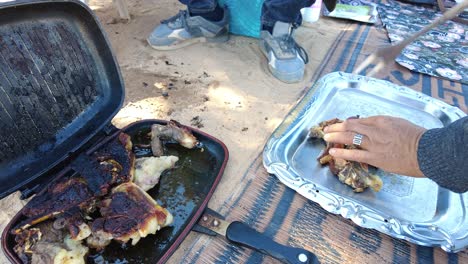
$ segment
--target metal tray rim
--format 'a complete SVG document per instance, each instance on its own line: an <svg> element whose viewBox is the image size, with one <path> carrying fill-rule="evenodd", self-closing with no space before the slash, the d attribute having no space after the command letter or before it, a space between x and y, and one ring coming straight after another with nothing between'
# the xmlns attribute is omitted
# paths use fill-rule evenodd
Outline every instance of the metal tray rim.
<svg viewBox="0 0 468 264"><path fill-rule="evenodd" d="M287 116L283 122L275 131L267 142L263 152L263 164L269 173L275 174L281 182L301 195L310 200L317 203L328 212L341 215L345 218L349 219L361 227L375 229L393 237L406 240L419 245L439 247L448 252L458 252L468 246L468 227L468 219L466 215L468 208L468 194L452 194L456 196L459 195L461 205L464 209L463 218L454 228L442 220L438 223L424 222L420 223L410 222L380 213L372 208L365 206L354 200L340 195L327 188L304 179L288 166L287 162L280 158L277 151L283 140L293 133L295 129L299 128L304 116L311 112L320 102L320 88L330 81L338 79L356 84L363 82L384 85L400 95L422 102L435 104L454 120L458 119L466 115L463 111L446 103L418 92L407 87L399 86L390 82L342 72L334 72L322 77Z"/></svg>

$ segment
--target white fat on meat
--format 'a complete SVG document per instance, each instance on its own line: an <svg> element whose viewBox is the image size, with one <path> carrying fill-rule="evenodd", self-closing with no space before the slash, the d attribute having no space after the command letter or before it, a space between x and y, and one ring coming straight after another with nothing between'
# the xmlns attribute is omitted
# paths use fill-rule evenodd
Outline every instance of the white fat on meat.
<svg viewBox="0 0 468 264"><path fill-rule="evenodd" d="M72 237L72 239L78 241L83 240L91 235L91 230L89 226L85 223L81 223L78 227L79 231L78 235L76 237Z"/></svg>
<svg viewBox="0 0 468 264"><path fill-rule="evenodd" d="M159 181L161 173L162 173L166 170L173 168L178 160L178 157L174 156L161 156L159 157L145 157L136 159L135 168L135 172L134 183L145 191L147 191L154 187Z"/></svg>
<svg viewBox="0 0 468 264"><path fill-rule="evenodd" d="M33 247L33 253L31 261L31 264L85 264L85 255L88 253L89 249L81 244L81 241L76 241L67 236L62 242L40 241Z"/></svg>
<svg viewBox="0 0 468 264"><path fill-rule="evenodd" d="M89 249L81 244L81 242L75 241L71 238L67 237L64 242L65 242L66 248L70 250L62 249L57 253L57 254L54 259L54 264L84 264L85 262L84 258L86 254L87 254Z"/></svg>

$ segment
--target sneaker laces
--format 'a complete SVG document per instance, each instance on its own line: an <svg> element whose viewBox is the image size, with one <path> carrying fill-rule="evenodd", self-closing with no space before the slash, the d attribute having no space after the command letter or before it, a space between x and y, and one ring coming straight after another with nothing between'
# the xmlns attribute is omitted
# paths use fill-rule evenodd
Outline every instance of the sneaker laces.
<svg viewBox="0 0 468 264"><path fill-rule="evenodd" d="M293 41L293 42L295 46L296 50L301 58L303 59L305 65L306 64L310 61L309 60L308 55L304 48L297 43L298 42Z"/></svg>
<svg viewBox="0 0 468 264"><path fill-rule="evenodd" d="M188 28L187 25L186 17L188 16L188 11L186 10L180 10L179 13L174 16L164 20L161 20L161 24L169 24L171 23L177 25L179 22L180 24L180 25L186 29Z"/></svg>
<svg viewBox="0 0 468 264"><path fill-rule="evenodd" d="M203 28L214 35L218 34L223 28L223 27L214 26L210 25L200 25L196 24L194 25L190 25L188 20L190 17L189 11L187 10L180 10L179 13L174 16L167 19L161 21L161 24L167 24L169 27L174 28L183 28L189 33L193 35L201 35L204 33L200 32L200 28ZM204 20L210 23L216 23L211 21L207 20L202 17ZM215 27L215 29L212 28Z"/></svg>
<svg viewBox="0 0 468 264"><path fill-rule="evenodd" d="M295 50L302 59L306 65L309 61L308 55L304 48L298 44L292 36L292 31L290 34L286 34L280 37L279 38L279 45L281 49L286 51L291 50Z"/></svg>

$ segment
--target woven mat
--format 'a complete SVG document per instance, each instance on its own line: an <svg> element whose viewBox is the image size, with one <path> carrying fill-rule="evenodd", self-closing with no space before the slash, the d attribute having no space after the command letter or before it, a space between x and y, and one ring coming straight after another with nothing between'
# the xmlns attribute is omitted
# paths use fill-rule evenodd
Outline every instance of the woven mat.
<svg viewBox="0 0 468 264"><path fill-rule="evenodd" d="M448 254L439 248L417 246L408 242L390 237L373 230L361 228L340 216L329 213L316 204L307 200L282 184L274 175L269 175L263 167L260 154L242 177L242 184L234 188L231 196L218 208L213 208L226 217L229 221L240 220L282 243L302 247L315 253L322 263L468 263L468 250L455 254ZM328 55L315 75L313 81L328 73L335 71L353 72L354 67L379 46L389 45L385 30L380 25L374 26L350 23L347 29L337 38ZM196 235L183 258L183 263L278 263L274 259L248 249L242 248L229 243L221 237L209 238L204 235ZM377 76L379 78L412 88L459 107L467 112L468 86L412 72L396 63L389 74ZM310 90L303 95L307 97L314 92Z"/></svg>
<svg viewBox="0 0 468 264"><path fill-rule="evenodd" d="M460 82L468 84L468 25L465 25L451 21L449 21L431 30L420 37L410 45L406 47L396 60L400 64L408 69L438 77ZM412 34L420 30L431 21L442 15L436 7L430 7L416 6L393 1L388 4L380 4L378 9L380 17L388 32L388 36L393 43L398 42L408 37Z"/></svg>

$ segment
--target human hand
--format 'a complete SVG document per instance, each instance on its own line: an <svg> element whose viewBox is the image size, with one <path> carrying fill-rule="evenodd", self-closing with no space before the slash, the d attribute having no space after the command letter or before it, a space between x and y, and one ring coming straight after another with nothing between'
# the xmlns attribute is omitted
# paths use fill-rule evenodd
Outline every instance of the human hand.
<svg viewBox="0 0 468 264"><path fill-rule="evenodd" d="M345 149L331 148L329 154L335 157L369 164L385 171L409 176L420 177L424 176L419 167L417 156L418 146L419 140L426 129L418 126L404 119L387 116L373 116L373 117L357 119L349 119L341 123L334 124L329 126L324 129L324 140L328 142L347 144L352 146L354 137L357 133L363 135L362 142L359 149Z"/></svg>

